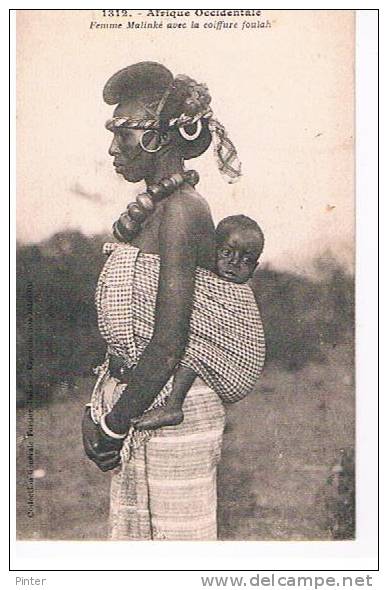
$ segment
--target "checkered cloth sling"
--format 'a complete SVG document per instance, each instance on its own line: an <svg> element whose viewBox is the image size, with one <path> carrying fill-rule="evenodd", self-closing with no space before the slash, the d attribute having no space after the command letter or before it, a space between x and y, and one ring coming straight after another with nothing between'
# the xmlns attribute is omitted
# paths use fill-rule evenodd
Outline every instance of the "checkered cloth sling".
<svg viewBox="0 0 388 590"><path fill-rule="evenodd" d="M259 311L251 288L247 285L237 285L221 279L209 271L197 268L195 290L190 326L190 332L185 354L181 363L193 369L220 397L225 402L234 402L240 400L251 391L263 367L265 352L264 333ZM104 252L110 254L99 279L96 295L99 329L111 352L124 359L128 367L134 366L152 337L159 276L159 256L142 253L132 245L112 243L104 245Z"/></svg>
<svg viewBox="0 0 388 590"><path fill-rule="evenodd" d="M247 285L237 285L221 279L206 269L197 268L195 288L188 343L181 364L191 368L226 403L238 402L252 390L263 368L265 356L265 346L264 333L259 311L251 288ZM109 256L100 275L96 291L96 302L99 330L108 345L107 354L115 354L123 359L128 368L135 366L153 334L156 297L158 288L160 261L159 256L143 253L137 248L128 244L106 243L103 250ZM97 423L103 414L111 409L104 401L104 381L109 372L107 359L98 371L99 375L92 397L92 415ZM140 432L131 428L122 451L123 461L131 457L131 450L143 444L153 433L145 431ZM173 379L172 377L155 399L149 409L162 405L171 392ZM115 395L119 397L126 385L116 387Z"/></svg>

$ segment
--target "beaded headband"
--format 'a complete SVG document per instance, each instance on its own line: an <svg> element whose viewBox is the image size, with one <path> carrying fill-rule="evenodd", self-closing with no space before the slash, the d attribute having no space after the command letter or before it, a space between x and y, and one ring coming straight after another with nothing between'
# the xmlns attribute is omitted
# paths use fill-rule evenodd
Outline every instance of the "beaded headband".
<svg viewBox="0 0 388 590"><path fill-rule="evenodd" d="M129 117L113 117L107 121L105 126L108 130L113 131L118 128L124 127L125 128L131 128L148 130L149 129L160 129L161 125L159 118L141 119L133 119ZM183 113L178 117L168 120L165 124L172 128L177 128L194 124L199 120L203 118L208 119L212 117L213 113L211 109L206 110L208 111L200 112L194 116L190 116Z"/></svg>
<svg viewBox="0 0 388 590"><path fill-rule="evenodd" d="M236 148L228 136L224 127L218 120L214 118L212 109L208 107L192 116L187 114L183 113L178 117L167 120L163 120L163 125L159 116L160 110L160 104L159 102L157 113L148 119L133 119L129 117L114 117L108 120L105 126L107 129L113 132L122 128L150 130L158 130L171 128L176 129L180 132L183 138L189 141L195 140L199 135L201 128L201 119L207 120L209 130L212 136L212 141L214 149L214 154L221 174L228 177L228 182L232 183L239 179L241 175L241 163L238 157ZM197 132L190 134L185 131L184 127L193 125L197 124ZM166 95L164 95L161 102L166 100Z"/></svg>

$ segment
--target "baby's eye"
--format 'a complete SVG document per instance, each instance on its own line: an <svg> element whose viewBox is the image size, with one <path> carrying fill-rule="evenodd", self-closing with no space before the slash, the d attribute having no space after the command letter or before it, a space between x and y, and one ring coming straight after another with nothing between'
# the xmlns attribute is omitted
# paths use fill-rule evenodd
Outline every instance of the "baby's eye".
<svg viewBox="0 0 388 590"><path fill-rule="evenodd" d="M222 248L220 251L220 252L222 256L227 257L231 255L231 250L228 248Z"/></svg>
<svg viewBox="0 0 388 590"><path fill-rule="evenodd" d="M247 255L248 256L243 256L242 258L242 262L245 264L250 264L254 263L254 259L251 256Z"/></svg>

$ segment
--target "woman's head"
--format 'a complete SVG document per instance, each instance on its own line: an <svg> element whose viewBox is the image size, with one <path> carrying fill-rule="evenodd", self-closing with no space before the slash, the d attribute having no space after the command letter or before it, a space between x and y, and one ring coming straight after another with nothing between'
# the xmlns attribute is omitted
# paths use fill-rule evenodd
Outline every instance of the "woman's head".
<svg viewBox="0 0 388 590"><path fill-rule="evenodd" d="M116 105L113 119L107 122L107 128L113 132L114 136L109 152L114 158L114 164L117 172L123 175L129 182L136 182L145 178L161 158L171 157L184 160L199 156L210 146L211 138L207 120L202 115L209 111L210 97L206 87L185 76L174 78L170 71L162 65L151 62L143 62L128 67L116 73L106 83L103 94L105 102Z"/></svg>

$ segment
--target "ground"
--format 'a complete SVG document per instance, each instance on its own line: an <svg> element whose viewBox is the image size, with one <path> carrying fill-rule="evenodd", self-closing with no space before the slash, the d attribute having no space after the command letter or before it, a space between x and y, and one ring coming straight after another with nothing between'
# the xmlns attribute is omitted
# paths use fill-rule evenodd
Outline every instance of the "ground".
<svg viewBox="0 0 388 590"><path fill-rule="evenodd" d="M334 538L350 538L353 534L353 487L352 456L354 441L354 388L352 366L353 360L345 347L327 350L327 363L311 364L298 371L289 372L272 364L267 366L255 391L244 400L228 407L222 457L218 477L218 502L219 536L221 540L322 540ZM80 378L71 390L65 385L56 392L51 403L36 408L34 414L34 497L33 516L28 516L27 492L28 484L27 459L29 439L25 438L28 416L26 407L17 410L17 533L19 539L106 539L110 475L102 473L84 456L80 433L81 416L92 387L93 379Z"/></svg>

